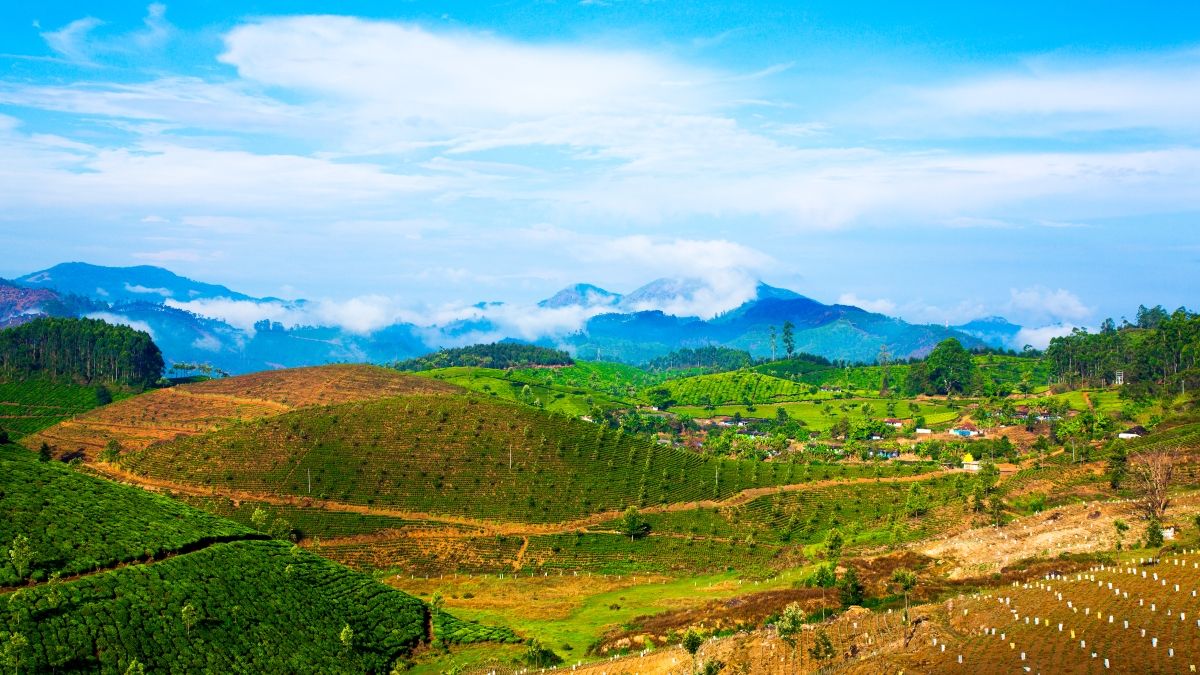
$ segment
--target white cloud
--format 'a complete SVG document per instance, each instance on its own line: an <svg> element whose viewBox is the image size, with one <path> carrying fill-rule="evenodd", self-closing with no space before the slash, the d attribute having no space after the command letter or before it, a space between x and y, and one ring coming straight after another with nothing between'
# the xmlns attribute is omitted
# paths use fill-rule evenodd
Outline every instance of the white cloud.
<svg viewBox="0 0 1200 675"><path fill-rule="evenodd" d="M223 346L221 342L216 336L209 334L205 334L192 342L192 346L195 348L215 352L220 351Z"/></svg>
<svg viewBox="0 0 1200 675"><path fill-rule="evenodd" d="M113 325L124 325L139 331L143 331L150 335L152 339L156 339L155 334L149 324L143 321L131 319L125 316L109 312L94 312L86 315L86 318L97 319Z"/></svg>
<svg viewBox="0 0 1200 675"><path fill-rule="evenodd" d="M1056 324L1037 328L1022 328L1014 338L1014 348L1021 349L1026 344L1038 349L1045 349L1052 338L1070 334L1077 326L1062 324Z"/></svg>
<svg viewBox="0 0 1200 675"><path fill-rule="evenodd" d="M1092 312L1075 294L1063 289L1052 290L1040 287L1032 287L1023 289L1010 289L1010 298L1007 310L1015 313L1025 321L1037 323L1043 323L1047 321L1060 322L1078 322L1091 316Z"/></svg>
<svg viewBox="0 0 1200 675"><path fill-rule="evenodd" d="M67 60L82 65L95 65L95 60L98 56L113 54L134 54L162 46L173 34L175 29L166 18L166 5L152 2L147 8L147 13L143 20L143 29L104 38L95 36L96 29L105 25L104 21L91 16L75 20L58 30L42 32L41 35L51 49Z"/></svg>
<svg viewBox="0 0 1200 675"><path fill-rule="evenodd" d="M357 102L365 113L381 115L394 122L417 125L424 121L473 120L482 115L515 118L615 109L680 107L692 102L691 92L707 79L704 73L637 52L593 49L575 45L525 44L478 33L433 32L416 25L331 16L271 18L237 27L225 35L226 50L219 60L236 68L242 79Z"/></svg>
<svg viewBox="0 0 1200 675"><path fill-rule="evenodd" d="M141 285L132 285L127 282L123 286L127 292L143 294L150 294L159 295L165 298L168 298L172 296L172 291L166 288L158 287L148 287Z"/></svg>
<svg viewBox="0 0 1200 675"><path fill-rule="evenodd" d="M837 304L856 306L871 312L879 313L889 315L894 315L896 310L896 303L890 300L882 298L873 300L860 297L853 293L843 293L837 300Z"/></svg>

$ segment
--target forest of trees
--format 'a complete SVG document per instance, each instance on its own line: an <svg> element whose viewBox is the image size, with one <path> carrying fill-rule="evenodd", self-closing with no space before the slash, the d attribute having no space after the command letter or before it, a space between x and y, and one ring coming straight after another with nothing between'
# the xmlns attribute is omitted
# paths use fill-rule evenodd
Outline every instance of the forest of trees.
<svg viewBox="0 0 1200 675"><path fill-rule="evenodd" d="M716 372L721 372L735 370L753 365L754 359L748 351L711 345L697 348L683 348L652 360L644 368L652 372L663 372L671 370L700 368Z"/></svg>
<svg viewBox="0 0 1200 675"><path fill-rule="evenodd" d="M527 344L502 342L490 344L482 344L444 350L395 364L396 369L407 371L420 371L451 367L470 366L502 369L513 368L545 366L568 366L574 363L568 352Z"/></svg>
<svg viewBox="0 0 1200 675"><path fill-rule="evenodd" d="M1200 316L1182 307L1172 313L1159 306L1151 308L1140 306L1135 323L1126 322L1118 327L1112 319L1105 320L1096 334L1078 328L1069 335L1052 339L1044 355L1053 365L1055 377L1071 386L1101 386L1116 383L1116 371L1122 371L1126 394L1134 398L1157 395L1165 392L1184 393L1200 385L1200 370L1196 364L1200 355Z"/></svg>
<svg viewBox="0 0 1200 675"><path fill-rule="evenodd" d="M21 378L39 377L53 380L143 386L152 385L160 379L164 364L161 352L147 333L123 326L92 319L40 318L22 325L0 331L0 378Z"/></svg>

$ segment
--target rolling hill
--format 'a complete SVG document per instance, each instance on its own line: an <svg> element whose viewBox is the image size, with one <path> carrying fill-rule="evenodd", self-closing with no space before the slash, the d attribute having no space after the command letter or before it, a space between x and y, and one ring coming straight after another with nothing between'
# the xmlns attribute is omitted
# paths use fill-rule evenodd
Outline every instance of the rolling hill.
<svg viewBox="0 0 1200 675"><path fill-rule="evenodd" d="M163 497L73 472L62 464L37 462L10 446L0 446L0 506L8 516L0 525L0 538L8 554L0 567L0 596L7 610L0 619L6 665L24 672L387 672L407 662L417 648L434 640L463 644L482 640L517 641L512 632L463 622L410 596L306 551Z"/></svg>
<svg viewBox="0 0 1200 675"><path fill-rule="evenodd" d="M335 365L262 372L154 390L80 415L21 439L25 445L35 449L43 441L60 452L82 450L91 458L112 439L126 449L139 449L156 442L209 431L230 423L278 415L296 408L416 393L454 393L461 389L440 381L403 374L391 369L364 365Z"/></svg>

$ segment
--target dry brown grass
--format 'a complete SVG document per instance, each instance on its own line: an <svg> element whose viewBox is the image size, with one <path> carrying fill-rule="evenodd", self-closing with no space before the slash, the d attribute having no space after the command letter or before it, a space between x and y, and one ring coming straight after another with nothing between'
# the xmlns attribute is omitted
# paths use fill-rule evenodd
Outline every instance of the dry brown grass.
<svg viewBox="0 0 1200 675"><path fill-rule="evenodd" d="M463 390L450 384L370 365L333 365L262 372L151 391L92 411L27 437L22 442L33 449L45 442L63 452L82 450L90 460L112 439L128 450L141 450L153 443L211 431L234 421L245 421L278 415L297 408L416 394L458 393Z"/></svg>

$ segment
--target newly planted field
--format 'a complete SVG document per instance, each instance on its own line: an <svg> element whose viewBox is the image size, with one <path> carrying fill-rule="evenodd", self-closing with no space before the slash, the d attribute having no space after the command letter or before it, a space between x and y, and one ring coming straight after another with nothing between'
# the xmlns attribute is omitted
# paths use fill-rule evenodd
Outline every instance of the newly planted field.
<svg viewBox="0 0 1200 675"><path fill-rule="evenodd" d="M579 420L526 407L467 397L417 396L302 410L152 447L124 458L123 467L137 474L211 489L320 499L423 514L463 515L500 521L559 522L636 506L723 499L742 490L794 483L805 470L797 465L723 459L656 444L650 440ZM873 475L873 469L860 465L829 465L821 473L831 479Z"/></svg>
<svg viewBox="0 0 1200 675"><path fill-rule="evenodd" d="M449 384L405 374L390 369L362 365L337 365L262 372L243 376L213 380L157 390L104 407L25 438L22 442L30 448L44 442L61 451L83 450L91 458L112 439L126 449L142 449L153 443L208 431L230 423L274 416L295 408L418 393L454 393L462 390Z"/></svg>
<svg viewBox="0 0 1200 675"><path fill-rule="evenodd" d="M100 404L95 387L37 379L31 380L0 382L0 429L6 431L13 440L36 432L91 410ZM130 393L120 389L107 390L114 401L129 397Z"/></svg>
<svg viewBox="0 0 1200 675"><path fill-rule="evenodd" d="M243 526L190 508L172 499L76 473L58 462L43 463L27 459L11 460L0 457L0 542L0 549L7 553L19 535L24 537L28 558L19 570L13 557L6 554L0 561L0 586L13 586L30 578L41 580L54 573L72 575L131 561L158 557L208 542L262 536Z"/></svg>

